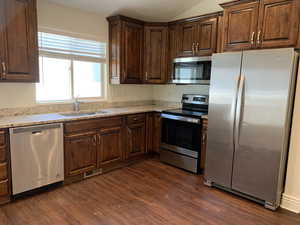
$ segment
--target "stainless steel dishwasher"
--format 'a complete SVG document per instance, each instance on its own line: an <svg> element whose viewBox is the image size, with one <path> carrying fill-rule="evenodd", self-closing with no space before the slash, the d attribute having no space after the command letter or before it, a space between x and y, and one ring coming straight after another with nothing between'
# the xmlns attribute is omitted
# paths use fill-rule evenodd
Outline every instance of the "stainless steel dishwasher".
<svg viewBox="0 0 300 225"><path fill-rule="evenodd" d="M10 128L11 161L12 169L12 183L13 195L19 194L31 190L47 185L62 181L64 180L64 166L63 135L63 124L49 124L47 125L42 125L26 127L14 128Z"/></svg>

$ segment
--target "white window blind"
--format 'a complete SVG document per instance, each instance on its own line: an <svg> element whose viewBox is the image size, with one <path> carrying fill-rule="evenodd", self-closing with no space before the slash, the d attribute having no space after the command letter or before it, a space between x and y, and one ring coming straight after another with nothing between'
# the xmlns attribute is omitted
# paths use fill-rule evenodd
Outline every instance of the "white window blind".
<svg viewBox="0 0 300 225"><path fill-rule="evenodd" d="M39 46L39 50L41 54L48 55L46 54L56 55L69 58L77 59L97 61L105 61L106 55L106 43L96 42L98 41L87 40L61 35L50 33L43 32L39 32L38 34Z"/></svg>

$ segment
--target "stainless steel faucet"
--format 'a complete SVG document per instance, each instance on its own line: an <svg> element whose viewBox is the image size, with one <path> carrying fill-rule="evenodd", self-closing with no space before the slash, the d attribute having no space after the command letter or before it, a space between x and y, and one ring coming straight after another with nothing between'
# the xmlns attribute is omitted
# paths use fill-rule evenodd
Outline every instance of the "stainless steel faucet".
<svg viewBox="0 0 300 225"><path fill-rule="evenodd" d="M73 105L73 109L75 112L79 112L80 110L80 102L77 97L76 99L75 97Z"/></svg>

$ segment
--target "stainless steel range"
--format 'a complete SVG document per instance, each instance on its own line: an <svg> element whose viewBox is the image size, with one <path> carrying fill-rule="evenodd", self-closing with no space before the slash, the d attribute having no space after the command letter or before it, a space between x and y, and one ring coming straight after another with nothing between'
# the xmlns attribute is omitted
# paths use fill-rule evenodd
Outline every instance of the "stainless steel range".
<svg viewBox="0 0 300 225"><path fill-rule="evenodd" d="M194 173L199 173L199 163L201 156L200 154L201 150L201 143L202 117L208 114L208 96L198 95L192 95L183 95L182 100L182 108L173 110L163 111L162 116L163 121L162 124L162 140L160 157L161 161Z"/></svg>

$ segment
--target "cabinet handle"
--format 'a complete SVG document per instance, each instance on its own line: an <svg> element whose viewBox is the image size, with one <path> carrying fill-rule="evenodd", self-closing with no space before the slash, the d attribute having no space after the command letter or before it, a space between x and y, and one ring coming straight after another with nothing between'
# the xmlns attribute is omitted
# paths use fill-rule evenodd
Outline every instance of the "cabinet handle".
<svg viewBox="0 0 300 225"><path fill-rule="evenodd" d="M100 146L101 142L101 135L100 134L96 135L98 136L98 143Z"/></svg>
<svg viewBox="0 0 300 225"><path fill-rule="evenodd" d="M253 45L254 44L254 40L255 32L253 32L251 38L251 44Z"/></svg>
<svg viewBox="0 0 300 225"><path fill-rule="evenodd" d="M194 56L195 52L195 43L193 43L192 48L192 53Z"/></svg>
<svg viewBox="0 0 300 225"><path fill-rule="evenodd" d="M145 73L146 80L148 80L148 72Z"/></svg>
<svg viewBox="0 0 300 225"><path fill-rule="evenodd" d="M2 62L2 68L3 72L2 73L3 77L1 78L6 79L7 70L5 62Z"/></svg>
<svg viewBox="0 0 300 225"><path fill-rule="evenodd" d="M206 142L206 133L203 133L202 136L202 144L204 145Z"/></svg>
<svg viewBox="0 0 300 225"><path fill-rule="evenodd" d="M199 51L199 43L197 43L196 46L196 53L200 52Z"/></svg>
<svg viewBox="0 0 300 225"><path fill-rule="evenodd" d="M260 44L261 42L260 37L261 39L261 31L258 32L257 40L257 44Z"/></svg>
<svg viewBox="0 0 300 225"><path fill-rule="evenodd" d="M93 138L93 143L96 147L97 143L97 135L94 135Z"/></svg>

